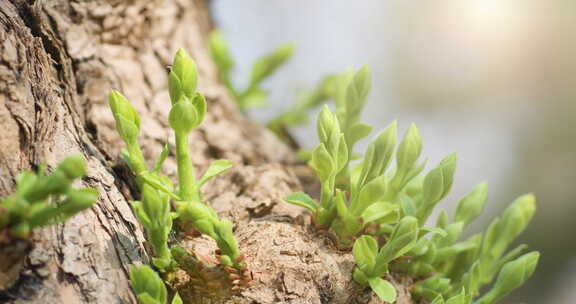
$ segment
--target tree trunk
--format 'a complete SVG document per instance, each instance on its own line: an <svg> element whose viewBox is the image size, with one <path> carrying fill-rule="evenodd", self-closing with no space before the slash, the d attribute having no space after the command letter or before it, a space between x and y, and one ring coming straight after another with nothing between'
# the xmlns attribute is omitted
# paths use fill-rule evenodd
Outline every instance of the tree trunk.
<svg viewBox="0 0 576 304"><path fill-rule="evenodd" d="M207 34L212 26L206 1L185 0L0 0L0 198L12 193L18 173L46 162L51 169L68 154L80 153L87 160L88 174L83 183L99 190L100 197L96 206L61 224L36 231L33 238L33 247L27 256L12 255L13 263L6 263L0 271L0 283L18 279L10 289L0 292L0 303L135 303L127 275L128 265L149 262L141 226L133 215L128 202L138 195L131 178L118 156L123 144L115 130L115 124L107 103L107 94L113 88L122 91L135 106L142 119L141 141L146 159L155 159L166 140L172 140L166 120L170 105L167 89L167 66L178 47L185 47L196 60L199 70L199 89L208 98L208 115L202 126L192 134L191 149L196 168L201 172L213 159L224 158L234 161L235 167L203 188L204 196L221 215L234 221L235 233L253 278L250 285L232 297L212 302L257 303L339 303L366 302L373 296L351 282L352 259L349 253L337 251L324 238L295 220L301 211L282 202L283 196L302 187L295 172L293 152L262 128L244 118L217 79L215 68L206 49ZM204 237L189 241L197 252L213 259L214 245ZM399 303L411 303L404 279L399 279ZM173 157L165 163L164 172L173 178L177 170ZM20 243L2 249L22 253L26 246Z"/></svg>

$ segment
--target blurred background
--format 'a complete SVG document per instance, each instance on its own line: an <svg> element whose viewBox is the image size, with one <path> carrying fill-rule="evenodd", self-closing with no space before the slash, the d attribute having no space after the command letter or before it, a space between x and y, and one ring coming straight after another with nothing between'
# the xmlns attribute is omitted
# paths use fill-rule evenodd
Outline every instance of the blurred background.
<svg viewBox="0 0 576 304"><path fill-rule="evenodd" d="M237 63L234 73L235 83L246 84L253 61L282 43L291 42L297 47L291 60L265 84L272 93L267 108L251 110L248 115L263 124L293 103L298 93L313 87L324 75L367 64L372 72L373 86L364 114L364 121L380 129L397 119L402 133L412 121L420 128L424 141L424 155L429 157L429 168L450 152L458 152L459 159L454 188L445 205L447 209L479 182L488 181L491 194L484 215L477 221L476 229L482 228L520 194L534 192L538 199L538 213L520 241L543 253L535 276L524 286L507 299L507 303L576 304L576 222L573 218L576 212L576 2L567 0L447 0L443 1L425 0L414 1L374 0L353 1L333 0L213 0L211 4L217 24L227 39ZM293 131L297 137L307 148L315 145L315 130L312 124Z"/></svg>

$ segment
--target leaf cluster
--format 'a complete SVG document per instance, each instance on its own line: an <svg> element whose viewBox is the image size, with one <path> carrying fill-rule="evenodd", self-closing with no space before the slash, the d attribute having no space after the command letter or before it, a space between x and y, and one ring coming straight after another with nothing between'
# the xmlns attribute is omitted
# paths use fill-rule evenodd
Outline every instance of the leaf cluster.
<svg viewBox="0 0 576 304"><path fill-rule="evenodd" d="M363 155L356 164L351 164L356 157L353 147L358 141L368 136L372 128L359 120L370 86L367 68L341 76L336 89L336 108L334 113L325 105L316 121L319 144L311 153L309 164L319 178L321 185L319 201L301 192L288 195L284 200L310 210L316 227L329 230L337 236L340 245L352 247L357 265L353 277L359 284L370 287L387 302L394 302L395 292L393 285L384 278L390 270L403 272L418 280L414 290L414 296L439 303L469 304L480 295L481 288L490 283L498 276L492 289L475 302L485 304L494 302L522 284L533 272L538 260L538 252L532 252L519 257L526 246L522 245L507 253L507 248L525 228L531 219L535 209L534 196L528 195L522 196L505 211L502 217L494 220L486 232L460 241L463 231L481 212L487 197L487 187L485 183L480 184L460 201L451 223L445 211L439 215L436 227L424 227L436 206L447 196L453 184L456 165L456 154L450 154L429 171L423 172L426 161L419 161L422 150L422 139L416 126L411 124L398 145L396 121L391 124L372 139ZM384 244L379 250L378 244ZM395 158L395 166L391 166Z"/></svg>
<svg viewBox="0 0 576 304"><path fill-rule="evenodd" d="M7 229L10 236L22 239L28 239L33 229L63 222L81 211L91 208L96 201L98 196L97 190L92 188L82 188L78 189L71 187L74 181L84 176L86 172L84 161L80 156L71 156L64 159L53 172L47 175L45 166L41 168L38 174L28 171L21 173L16 179L16 192L0 201L0 231Z"/></svg>
<svg viewBox="0 0 576 304"><path fill-rule="evenodd" d="M539 252L532 252L520 256L527 246L521 245L506 253L509 246L526 227L535 212L535 198L529 194L520 197L505 210L502 216L493 220L486 232L477 234L460 241L463 229L480 214L487 197L487 186L483 182L461 199L451 222L443 211L438 218L436 229L444 230L444 234L436 234L428 239L421 239L413 251L409 253L412 258L410 263L398 264L397 268L407 272L413 276L422 278L434 275L417 283L414 291L416 296L431 300L440 297L455 297L464 289L468 300L461 303L471 303L474 298L480 295L480 291L484 286L494 283L491 289L474 303L490 304L497 301L519 286L530 277L536 266L539 256Z"/></svg>
<svg viewBox="0 0 576 304"><path fill-rule="evenodd" d="M174 130L175 136L179 186L176 188L167 177L160 173L163 162L170 153L169 145L165 146L152 170L148 169L137 140L140 127L140 119L133 106L120 93L113 91L110 95L110 105L116 121L118 131L127 146L124 157L137 178L137 182L142 193L142 201L132 203L134 211L145 228L148 238L154 249L154 265L162 270L170 269L174 264L167 242L175 218L192 225L194 229L213 238L217 243L222 253L220 262L229 266L240 266L238 260L240 253L232 232L232 223L227 220L220 220L215 211L202 200L200 189L206 182L229 169L233 164L227 160L217 160L212 163L200 179L196 178L189 152L188 136L203 121L206 111L206 101L203 95L196 91L197 85L197 75L195 63L189 55L182 49L176 53L169 76L169 90L172 106L169 115L169 125ZM175 200L176 210L171 210L171 200Z"/></svg>
<svg viewBox="0 0 576 304"><path fill-rule="evenodd" d="M238 104L241 110L245 111L251 108L260 107L264 105L268 96L268 92L262 88L262 83L268 78L281 66L287 62L292 55L293 51L293 46L289 44L282 45L270 53L260 58L253 64L249 84L243 89L239 89L232 83L231 76L231 72L235 64L234 60L230 54L229 48L222 34L219 30L214 30L209 37L209 49L212 57L218 69L219 80L226 86Z"/></svg>
<svg viewBox="0 0 576 304"><path fill-rule="evenodd" d="M132 287L140 304L183 304L182 300L177 293L169 303L168 298L168 293L165 285L163 281L155 271L146 265L137 267L133 266L130 269L130 280Z"/></svg>

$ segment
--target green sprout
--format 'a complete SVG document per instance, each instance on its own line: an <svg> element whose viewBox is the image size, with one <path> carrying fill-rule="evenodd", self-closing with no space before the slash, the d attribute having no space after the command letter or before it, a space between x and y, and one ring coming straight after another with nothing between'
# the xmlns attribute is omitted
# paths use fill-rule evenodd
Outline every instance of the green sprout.
<svg viewBox="0 0 576 304"><path fill-rule="evenodd" d="M496 275L500 273L492 289L478 300L478 304L491 304L522 284L533 272L538 260L538 252L519 257L527 246L521 245L508 252L508 247L527 226L535 212L535 198L531 195L520 196L500 217L494 220L485 233L473 235L461 241L464 230L482 211L487 198L487 184L481 183L460 200L451 222L446 212L441 212L434 227L424 227L440 202L447 197L453 185L457 154L449 154L427 173L422 173L426 162L419 160L422 149L422 139L416 126L412 124L398 145L396 121L372 139L362 157L355 154L354 145L370 133L371 127L360 122L360 114L370 87L370 78L367 69L341 75L333 82L336 105L334 113L325 105L316 121L319 144L310 154L309 165L315 172L320 182L319 202L302 191L285 196L285 201L308 209L317 228L327 230L336 235L339 245L346 248L353 244L353 252L357 265L354 271L354 280L363 286L369 286L385 301L392 302L395 297L394 287L383 278L389 271L406 273L416 280L412 292L415 298L440 303L469 304L479 296L483 287L493 282ZM376 247L379 242L384 244L381 250ZM389 169L394 157L396 166Z"/></svg>
<svg viewBox="0 0 576 304"><path fill-rule="evenodd" d="M121 94L115 91L110 94L110 103L117 125L117 129L127 146L124 156L129 166L135 174L142 194L142 202L132 203L135 212L147 232L148 238L154 248L154 265L162 270L168 270L174 262L167 244L169 234L171 230L173 219L177 217L182 222L189 223L199 232L207 235L215 240L221 252L220 260L225 266L243 267L239 249L232 233L232 223L227 220L220 220L215 211L203 201L200 189L207 181L231 168L232 164L229 160L219 160L212 162L200 180L196 178L189 150L189 134L203 121L206 111L206 101L203 95L196 91L197 83L197 76L195 63L185 51L180 49L175 56L169 76L169 90L172 106L169 115L169 125L175 132L176 154L179 186L176 191L169 179L160 174L160 169L169 152L166 146L152 172L148 170L137 141L140 123L139 117L135 110ZM176 212L170 212L170 199L175 200Z"/></svg>
<svg viewBox="0 0 576 304"><path fill-rule="evenodd" d="M134 108L123 95L116 91L112 91L109 96L109 100L119 134L127 145L127 149L123 153L123 157L132 171L136 176L136 180L141 192L141 201L135 201L131 203L134 212L138 219L144 227L149 241L154 251L153 264L163 271L170 269L174 264L168 245L168 239L173 224L173 220L177 215L171 211L170 202L173 187L171 182L167 177L160 174L160 169L169 152L168 145L165 146L157 162L153 171L149 171L146 164L137 140L140 128L140 119ZM159 188L165 191L158 190Z"/></svg>
<svg viewBox="0 0 576 304"><path fill-rule="evenodd" d="M421 150L421 141L417 128L412 125L407 132L396 153L397 165L393 175L387 171L394 154L397 138L397 129L395 121L372 140L361 162L350 169L351 162L355 156L353 146L360 140L368 135L372 128L360 122L359 117L369 89L370 78L368 69L364 68L355 73L351 72L339 78L338 83L345 85L345 89L339 89L341 97L337 99L336 113L332 113L326 105L319 115L317 129L320 144L313 150L309 164L316 173L321 183L321 194L319 203L304 193L295 193L285 197L286 201L309 209L313 214L314 221L319 228L333 230L340 238L340 242L344 245L350 246L358 235L368 228L375 227L392 231L391 224L396 223L402 214L400 199L407 195L401 191L422 171L424 163L417 163ZM428 211L420 207L419 214L410 214L424 219ZM439 198L430 198L436 200L429 203L428 207L438 202ZM337 191L350 192L340 194Z"/></svg>
<svg viewBox="0 0 576 304"><path fill-rule="evenodd" d="M233 97L237 102L242 112L252 108L264 106L269 93L262 88L262 82L269 77L292 56L293 50L293 46L289 44L282 45L272 52L257 60L253 65L249 85L244 89L239 89L232 83L230 74L235 63L230 54L229 48L223 36L220 31L214 30L209 37L209 49L212 57L218 69L219 79L228 89Z"/></svg>
<svg viewBox="0 0 576 304"><path fill-rule="evenodd" d="M70 156L63 160L51 174L45 175L45 167L40 168L38 175L28 170L22 173L16 178L16 192L0 201L0 231L7 229L10 236L22 239L29 239L33 229L63 222L82 211L91 208L97 200L98 194L97 190L92 188L84 188L76 189L71 186L75 180L84 176L86 172L84 161L80 156Z"/></svg>
<svg viewBox="0 0 576 304"><path fill-rule="evenodd" d="M383 301L394 303L396 299L396 291L393 285L382 278L388 271L388 264L395 259L402 256L412 249L416 243L419 230L417 218L406 216L397 225L386 244L379 251L377 241L372 237L367 235L363 235L354 242L353 253L356 262L356 266L353 275L354 280L363 286L370 286Z"/></svg>
<svg viewBox="0 0 576 304"><path fill-rule="evenodd" d="M168 304L168 293L165 285L163 281L156 272L146 265L138 267L131 266L130 271L130 281L133 289L140 304ZM170 303L173 304L182 304L182 300L178 294L176 294Z"/></svg>
<svg viewBox="0 0 576 304"><path fill-rule="evenodd" d="M521 196L509 207L505 211L502 217L494 220L484 235L480 234L474 235L464 241L457 242L465 227L479 215L487 197L487 191L486 184L482 183L460 201L456 210L453 223L448 223L448 217L445 212L441 213L436 227L445 231L445 235L435 235L427 240L421 240L414 250L408 254L412 256L411 263L399 264L395 266L417 277L428 276L432 273L436 276L417 282L414 292L416 296L431 300L440 295L448 297L463 288L472 297L478 296L482 287L491 283L499 271L501 277L505 267L510 263L524 265L515 261L527 246L521 245L506 253L507 248L526 227L533 215L535 208L534 197L530 195ZM504 281L498 279L483 304L493 303L498 298L520 285L502 287ZM517 274L523 278L522 282L530 276L534 269L526 268L520 272L520 266L516 266ZM536 267L538 252L527 253L534 261L529 267ZM509 277L511 270L506 270Z"/></svg>

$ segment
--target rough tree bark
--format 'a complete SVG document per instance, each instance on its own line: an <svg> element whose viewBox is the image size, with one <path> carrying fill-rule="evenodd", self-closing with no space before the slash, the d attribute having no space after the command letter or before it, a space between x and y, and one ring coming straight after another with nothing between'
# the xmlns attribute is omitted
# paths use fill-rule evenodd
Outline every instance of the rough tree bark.
<svg viewBox="0 0 576 304"><path fill-rule="evenodd" d="M43 161L53 168L59 160L72 153L81 153L88 162L88 175L82 182L98 189L101 193L97 206L62 224L37 231L33 239L33 248L26 258L13 257L15 263L6 263L0 271L0 280L7 280L20 272L19 279L11 289L0 292L0 303L136 303L128 282L127 271L129 264L149 262L142 230L127 202L137 195L123 165L117 159L123 144L115 132L113 119L107 104L107 95L112 87L122 91L136 107L142 118L142 142L145 156L155 159L169 134L166 118L169 110L167 87L167 66L177 48L184 47L193 55L199 67L200 89L209 99L207 121L192 135L191 148L195 165L200 173L212 159L226 158L235 162L234 170L204 186L204 196L221 215L235 221L235 232L253 277L253 284L226 302L243 303L347 303L370 301L371 293L361 290L350 281L353 264L350 254L333 249L325 238L294 221L301 211L281 202L283 196L302 187L294 169L294 154L264 129L243 117L217 80L215 68L207 53L206 38L212 25L206 2L195 0L0 0L0 198L13 192L17 174L23 170L36 168ZM189 242L208 259L213 258L214 245L203 237ZM398 303L411 303L407 294L408 282L398 278L400 293ZM175 161L169 158L164 172L174 177Z"/></svg>

